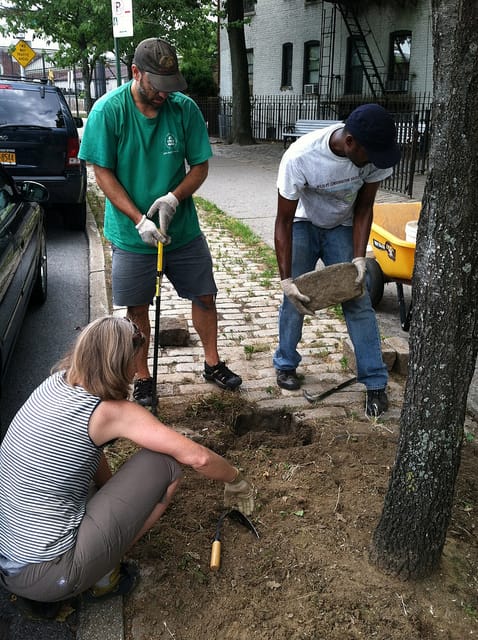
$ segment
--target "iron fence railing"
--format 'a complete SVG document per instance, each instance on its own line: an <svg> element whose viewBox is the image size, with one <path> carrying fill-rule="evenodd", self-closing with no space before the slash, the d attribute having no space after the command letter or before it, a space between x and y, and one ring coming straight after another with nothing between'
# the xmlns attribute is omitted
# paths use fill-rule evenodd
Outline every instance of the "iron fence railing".
<svg viewBox="0 0 478 640"><path fill-rule="evenodd" d="M369 102L379 102L393 114L397 126L398 142L402 151L401 161L394 171L391 177L382 183L382 188L413 196L413 181L415 173L425 173L428 169L428 156L431 127L431 108L432 98L430 94L406 94L390 93L379 99L365 95L338 96L332 100L323 100L319 95L279 95L251 96L251 121L253 137L259 141L282 141L284 128L293 125L298 119L324 119L343 120L356 106ZM195 97L207 123L210 136L230 139L233 103L231 96L213 98Z"/></svg>

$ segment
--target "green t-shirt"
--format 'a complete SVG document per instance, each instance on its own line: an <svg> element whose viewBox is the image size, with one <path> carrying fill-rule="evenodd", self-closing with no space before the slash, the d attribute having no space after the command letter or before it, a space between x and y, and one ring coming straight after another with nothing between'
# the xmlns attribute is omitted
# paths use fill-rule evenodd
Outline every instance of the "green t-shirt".
<svg viewBox="0 0 478 640"><path fill-rule="evenodd" d="M145 213L157 198L175 189L186 174L186 163L191 166L206 162L212 154L206 126L202 114L194 101L182 93L171 93L154 118L145 117L136 107L131 92L131 82L112 91L97 101L89 115L82 139L79 157L86 161L112 170L140 211ZM156 253L156 249L144 243L141 239L132 221L106 198L104 229L105 237L121 249L138 253ZM180 202L168 230L172 243L165 247L166 252L184 245L202 233L192 197ZM154 221L158 224L157 215Z"/></svg>

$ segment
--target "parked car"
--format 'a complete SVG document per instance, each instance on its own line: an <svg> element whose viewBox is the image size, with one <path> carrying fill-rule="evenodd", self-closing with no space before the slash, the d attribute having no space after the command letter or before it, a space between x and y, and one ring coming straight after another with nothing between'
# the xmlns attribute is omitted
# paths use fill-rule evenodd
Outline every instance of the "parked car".
<svg viewBox="0 0 478 640"><path fill-rule="evenodd" d="M41 305L47 298L47 254L43 207L38 203L45 202L48 198L48 191L43 185L30 181L25 181L19 189L12 178L0 165L0 389L0 394L5 380L5 376L28 304L33 302Z"/></svg>
<svg viewBox="0 0 478 640"><path fill-rule="evenodd" d="M57 87L42 81L27 80L10 76L0 76L0 161L19 184L26 180L36 180L48 188L49 200L47 207L61 208L66 226L71 229L84 230L86 222L86 204L87 176L85 163L78 158L79 144L78 127L84 126L81 118L73 116L61 90Z"/></svg>

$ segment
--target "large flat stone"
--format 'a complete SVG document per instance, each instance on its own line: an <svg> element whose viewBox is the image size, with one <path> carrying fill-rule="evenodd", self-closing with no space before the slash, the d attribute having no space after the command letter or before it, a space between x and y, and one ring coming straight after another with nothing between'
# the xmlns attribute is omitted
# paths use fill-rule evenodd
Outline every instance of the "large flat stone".
<svg viewBox="0 0 478 640"><path fill-rule="evenodd" d="M362 286L356 283L357 273L355 266L351 263L340 263L317 270L309 272L297 277L294 281L302 294L307 295L310 299L310 303L307 303L307 307L314 311L334 305L356 297L362 295Z"/></svg>
<svg viewBox="0 0 478 640"><path fill-rule="evenodd" d="M183 317L175 317L165 316L160 319L159 342L162 347L169 346L186 346L188 343L190 335L187 320Z"/></svg>

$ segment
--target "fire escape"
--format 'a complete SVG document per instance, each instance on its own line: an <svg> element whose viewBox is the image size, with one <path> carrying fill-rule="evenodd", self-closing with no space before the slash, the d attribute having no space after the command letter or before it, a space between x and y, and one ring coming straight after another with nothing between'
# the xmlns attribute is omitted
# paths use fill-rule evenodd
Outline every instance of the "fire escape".
<svg viewBox="0 0 478 640"><path fill-rule="evenodd" d="M322 12L322 45L321 88L325 92L320 95L330 95L333 76L332 71L334 52L335 29L336 19L336 10L340 12L361 67L363 74L372 94L376 98L384 94L385 87L377 65L368 42L375 39L365 16L359 17L358 12L347 2L341 2L337 0L324 0Z"/></svg>

